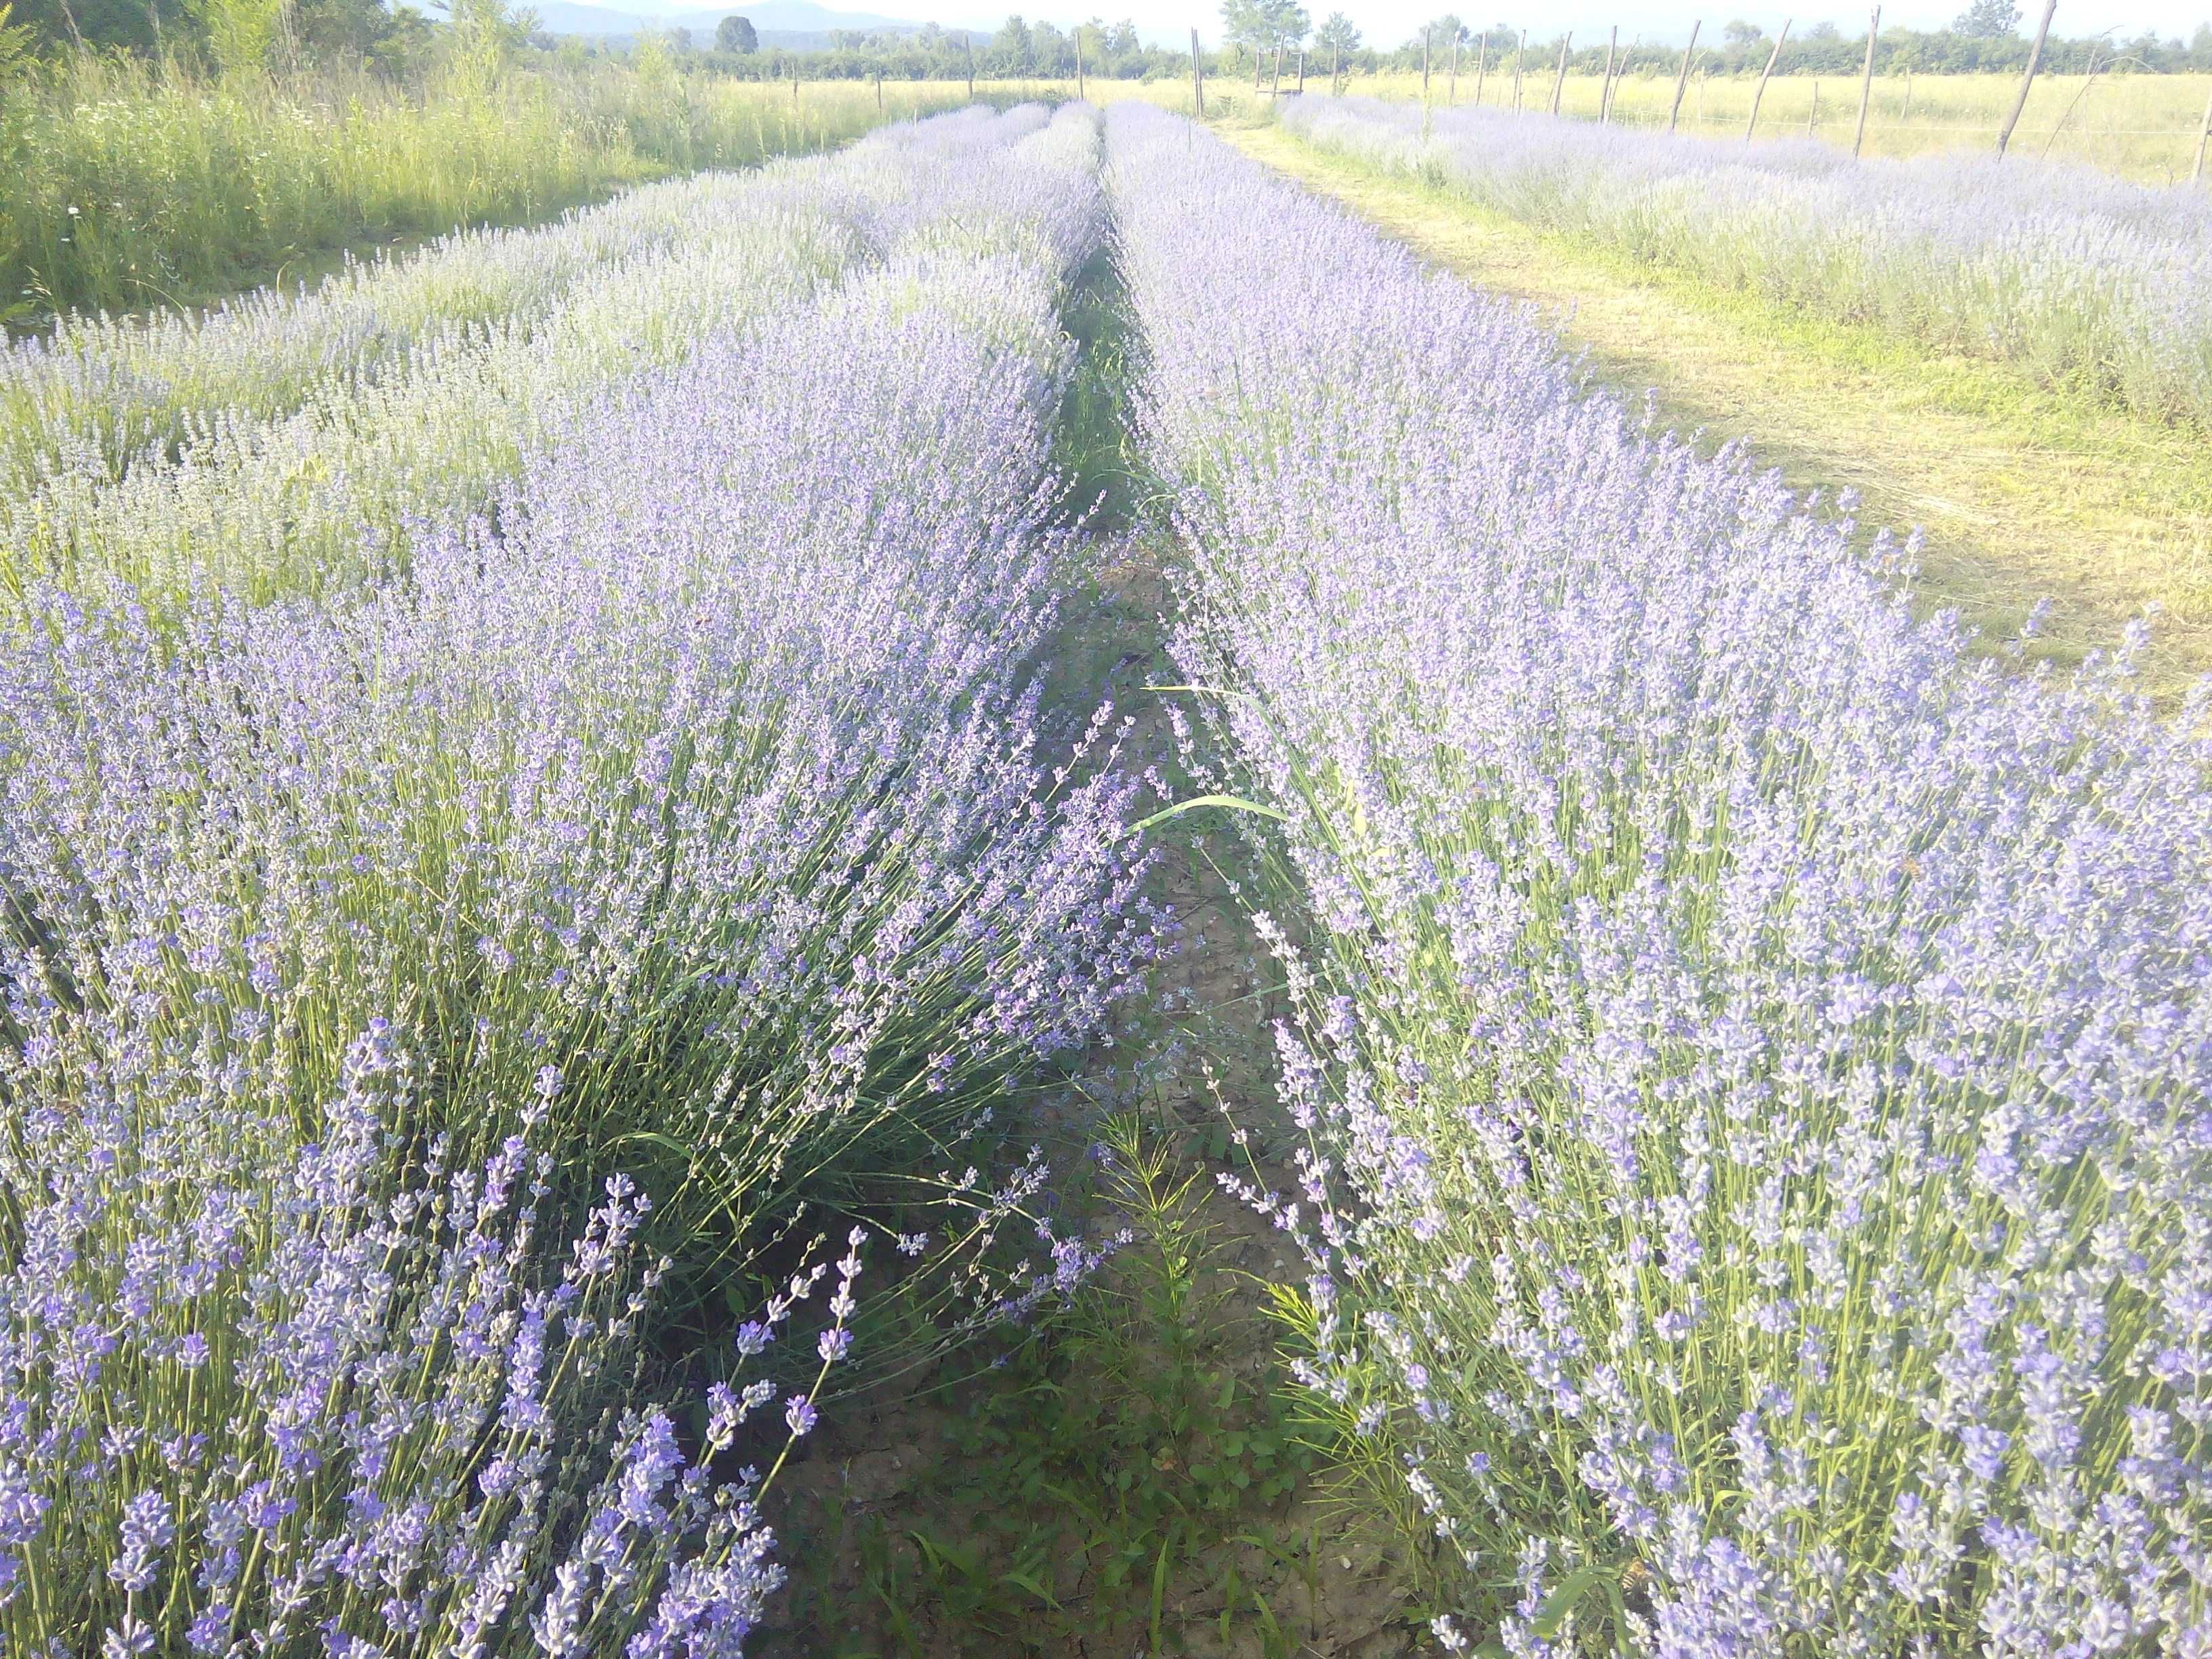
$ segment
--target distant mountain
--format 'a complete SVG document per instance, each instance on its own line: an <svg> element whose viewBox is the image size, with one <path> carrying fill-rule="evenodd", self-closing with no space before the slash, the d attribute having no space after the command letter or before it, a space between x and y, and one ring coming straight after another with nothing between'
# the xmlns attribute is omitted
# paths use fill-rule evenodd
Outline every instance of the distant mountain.
<svg viewBox="0 0 2212 1659"><path fill-rule="evenodd" d="M737 14L752 21L764 45L800 47L817 42L825 45L830 30L887 30L905 34L919 31L921 24L868 14L836 11L807 0L738 0L715 9L690 9L668 13L631 12L569 0L538 0L533 6L541 28L554 34L616 38L675 27L689 28L696 38L709 35L723 17Z"/></svg>

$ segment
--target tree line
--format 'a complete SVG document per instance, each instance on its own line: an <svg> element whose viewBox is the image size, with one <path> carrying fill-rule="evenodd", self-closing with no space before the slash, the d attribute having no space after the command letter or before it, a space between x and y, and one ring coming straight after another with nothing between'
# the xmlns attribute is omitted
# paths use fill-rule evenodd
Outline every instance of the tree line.
<svg viewBox="0 0 2212 1659"><path fill-rule="evenodd" d="M1279 51L1291 56L1304 50L1310 65L1367 73L1441 69L1456 51L1462 58L1481 55L1510 72L1524 41L1528 64L1555 69L1564 46L1571 72L1601 73L1611 52L1615 73L1678 69L1681 46L1630 40L1613 47L1604 39L1540 33L1506 21L1483 25L1446 13L1393 46L1371 44L1346 14L1333 11L1317 27L1295 0L1223 0L1224 70L1233 73L1266 67ZM2032 43L2021 30L2021 11L2008 0L1973 0L1968 9L1942 30L1926 31L1892 27L1879 33L1875 52L1876 73L2019 72L2027 63ZM2197 27L2189 41L2146 33L2130 41L2116 41L2108 35L2046 41L2041 67L2050 73L2212 71L2212 22ZM1866 38L1824 21L1790 34L1773 68L1776 74L1839 75L1861 71ZM1694 66L1714 74L1758 73L1773 53L1774 40L1758 24L1733 19L1723 26L1718 40L1701 36Z"/></svg>
<svg viewBox="0 0 2212 1659"><path fill-rule="evenodd" d="M671 57L684 67L745 79L1065 79L1082 72L1101 79L1156 80L1188 75L1188 52L1144 44L1133 21L1094 18L1070 28L1011 15L995 32L939 27L828 32L822 46L768 45L744 13L730 13L710 34L677 29L640 40L593 41L545 34L534 15L499 0L433 0L430 10L377 0L16 0L0 6L0 70L76 49L202 59L219 68L338 66L405 76L435 57L507 60L534 55L577 66L601 58ZM1210 74L1258 74L1304 52L1311 70L1410 71L1476 54L1510 72L1516 56L1554 69L1564 46L1571 70L1596 74L1607 64L1607 41L1539 33L1507 21L1483 25L1446 13L1396 43L1371 42L1347 14L1333 11L1317 25L1295 0L1222 0L1218 44L1202 53ZM2013 0L1977 0L1944 30L1883 29L1875 42L1877 73L2018 72L2031 49ZM2053 39L2044 47L2043 68L2053 73L2212 71L2212 23L2190 38ZM1778 74L1855 74L1863 64L1865 40L1826 21L1790 34L1774 66ZM1774 42L1759 25L1735 19L1700 41L1696 66L1711 74L1756 73L1765 66ZM1678 68L1679 46L1629 40L1613 55L1616 73Z"/></svg>

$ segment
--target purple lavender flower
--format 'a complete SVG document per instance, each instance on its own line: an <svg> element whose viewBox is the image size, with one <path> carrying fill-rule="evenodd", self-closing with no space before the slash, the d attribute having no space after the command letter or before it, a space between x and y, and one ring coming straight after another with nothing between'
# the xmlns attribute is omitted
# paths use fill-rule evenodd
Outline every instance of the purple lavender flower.
<svg viewBox="0 0 2212 1659"><path fill-rule="evenodd" d="M2199 1220L2212 1180L2212 799L2204 737L2212 687L2162 721L2132 691L2133 634L2069 678L2029 668L1914 605L1911 549L1790 495L1736 450L1708 454L1591 386L1573 359L1516 307L1482 297L1160 112L1120 106L1108 114L1109 178L1125 284L1148 345L1139 434L1189 565L1174 647L1209 745L1191 744L1196 786L1279 811L1241 823L1270 877L1254 917L1290 988L1278 1042L1285 1114L1306 1128L1297 1204L1247 1193L1306 1255L1315 1340L1296 1370L1322 1410L1400 1456L1414 1505L1470 1571L1468 1617L1516 1653L1621 1643L1684 1656L1759 1650L2188 1653L2209 1615L2202 1569L2212 1486L2181 1475L2166 1424L2212 1424L2212 1236ZM1449 152L1421 150L1400 118L1309 99L1292 123L1462 165L1469 190L1554 190L1534 169L1473 176L1498 156L1563 155L1571 140L1465 117ZM1620 1630L1593 1592L1568 1635L1537 1632L1547 1598L1583 1564L1620 1562L1643 1588ZM1628 139L1590 137L1592 189L1627 176ZM1490 1590L1500 1559L1521 1563L1518 1606Z"/></svg>

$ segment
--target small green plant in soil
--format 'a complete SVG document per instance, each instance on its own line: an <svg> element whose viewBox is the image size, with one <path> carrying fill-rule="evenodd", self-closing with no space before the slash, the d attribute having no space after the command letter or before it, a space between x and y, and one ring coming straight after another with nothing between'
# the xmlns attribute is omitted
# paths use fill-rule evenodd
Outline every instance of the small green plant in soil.
<svg viewBox="0 0 2212 1659"><path fill-rule="evenodd" d="M1304 1634L1263 1586L1296 1581L1312 1544L1280 1522L1291 1495L1315 1464L1250 1282L1220 1263L1224 1241L1210 1181L1178 1145L1127 1115L1109 1120L1094 1152L1096 1197L1125 1217L1127 1243L1111 1264L1021 1347L952 1392L939 1456L895 1504L868 1506L832 1498L785 1522L793 1571L787 1629L769 1650L905 1659L949 1653L1012 1654L1241 1652L1292 1656Z"/></svg>

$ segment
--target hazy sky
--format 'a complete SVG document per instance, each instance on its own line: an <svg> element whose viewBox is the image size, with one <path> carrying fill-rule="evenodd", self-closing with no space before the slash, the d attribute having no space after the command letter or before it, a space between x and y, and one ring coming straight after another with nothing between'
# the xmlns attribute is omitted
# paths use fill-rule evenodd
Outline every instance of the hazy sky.
<svg viewBox="0 0 2212 1659"><path fill-rule="evenodd" d="M1534 13L1501 4L1486 13L1473 0L1338 0L1371 44L1394 45L1415 33L1424 21L1454 9L1473 24L1511 22L1547 37L1564 27L1599 38L1616 24L1624 36L1679 44L1686 40L1691 20L1702 16L1705 34L1717 36L1722 22L1742 16L1773 32L1787 16L1796 16L1795 33L1819 21L1833 21L1848 33L1863 29L1866 12L1833 0L1805 0L1809 9L1796 13L1772 4L1745 3L1733 9L1711 0L1553 0ZM2094 4L2060 2L2053 33L2075 39L2115 28L2118 39L2133 39L2147 28L2186 39L2200 23L2212 21L2212 0L2105 0ZM1022 0L1006 0L1030 19L1068 23L1080 16L1131 17L1147 37L1184 39L1194 24L1210 44L1219 33L1218 6L1199 0L1101 0L1087 9L1060 0L1024 8ZM824 0L829 5L889 15L980 26L994 15L990 2L947 5L943 0ZM1967 0L1892 0L1883 7L1883 24L1938 27L1963 10ZM1304 0L1316 21L1339 6L1331 0ZM2034 0L2020 0L2025 12Z"/></svg>

